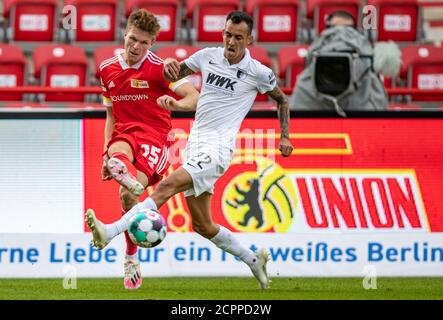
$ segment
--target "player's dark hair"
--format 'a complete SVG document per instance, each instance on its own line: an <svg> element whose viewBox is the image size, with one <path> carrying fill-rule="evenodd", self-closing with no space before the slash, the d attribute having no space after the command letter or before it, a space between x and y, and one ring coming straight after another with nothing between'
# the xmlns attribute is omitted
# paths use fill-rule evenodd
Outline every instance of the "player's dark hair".
<svg viewBox="0 0 443 320"><path fill-rule="evenodd" d="M328 27L332 27L331 22L334 17L337 17L349 20L350 21L352 21L352 26L354 27L356 26L356 22L354 16L348 12L346 11L341 10L337 10L328 15L328 16L326 20L326 26Z"/></svg>
<svg viewBox="0 0 443 320"><path fill-rule="evenodd" d="M158 21L156 17L150 12L145 9L139 9L139 10L132 12L129 17L127 22L126 31L131 27L135 27L145 32L147 32L154 37L157 36L160 30L160 26Z"/></svg>
<svg viewBox="0 0 443 320"><path fill-rule="evenodd" d="M245 12L241 11L233 11L229 13L226 19L226 22L230 20L231 20L233 24L241 24L239 23L244 22L248 25L249 33L250 34L251 34L253 27L253 20L251 16Z"/></svg>

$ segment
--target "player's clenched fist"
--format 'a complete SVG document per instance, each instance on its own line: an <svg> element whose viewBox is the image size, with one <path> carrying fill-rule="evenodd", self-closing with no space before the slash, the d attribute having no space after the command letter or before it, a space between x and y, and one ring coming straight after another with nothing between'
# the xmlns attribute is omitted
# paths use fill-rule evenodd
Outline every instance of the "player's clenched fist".
<svg viewBox="0 0 443 320"><path fill-rule="evenodd" d="M282 138L280 141L279 149L282 155L282 156L286 157L290 155L291 155L292 151L293 151L293 147L289 139L287 138Z"/></svg>
<svg viewBox="0 0 443 320"><path fill-rule="evenodd" d="M176 99L168 95L163 95L157 99L157 103L160 107L164 109L173 111L176 110L179 105Z"/></svg>
<svg viewBox="0 0 443 320"><path fill-rule="evenodd" d="M176 59L170 58L164 59L164 63L163 74L165 78L166 79L171 82L174 82L178 80L178 78L180 70L180 64Z"/></svg>

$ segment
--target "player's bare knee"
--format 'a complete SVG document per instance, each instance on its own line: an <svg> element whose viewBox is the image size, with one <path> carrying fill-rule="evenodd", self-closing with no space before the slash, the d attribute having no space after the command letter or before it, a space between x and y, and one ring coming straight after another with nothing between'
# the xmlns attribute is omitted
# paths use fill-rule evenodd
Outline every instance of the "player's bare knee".
<svg viewBox="0 0 443 320"><path fill-rule="evenodd" d="M133 195L130 191L123 187L121 187L120 190L120 201L123 209L126 210L130 210L136 203L137 205L138 200L137 196Z"/></svg>

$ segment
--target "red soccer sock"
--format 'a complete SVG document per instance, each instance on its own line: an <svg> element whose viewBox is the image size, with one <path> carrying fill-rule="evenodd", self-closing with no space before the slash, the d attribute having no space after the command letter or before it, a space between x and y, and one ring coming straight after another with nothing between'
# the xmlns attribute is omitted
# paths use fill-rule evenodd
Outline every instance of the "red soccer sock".
<svg viewBox="0 0 443 320"><path fill-rule="evenodd" d="M116 152L112 154L113 159L114 158L116 158L123 162L132 176L135 177L137 177L137 170L133 164L129 159L129 157L125 154L120 152Z"/></svg>
<svg viewBox="0 0 443 320"><path fill-rule="evenodd" d="M126 243L126 255L130 255L131 256L136 254L138 249L138 246L132 242L132 241L129 236L128 231L126 231L124 232ZM126 214L124 213L126 212L122 211L122 215Z"/></svg>

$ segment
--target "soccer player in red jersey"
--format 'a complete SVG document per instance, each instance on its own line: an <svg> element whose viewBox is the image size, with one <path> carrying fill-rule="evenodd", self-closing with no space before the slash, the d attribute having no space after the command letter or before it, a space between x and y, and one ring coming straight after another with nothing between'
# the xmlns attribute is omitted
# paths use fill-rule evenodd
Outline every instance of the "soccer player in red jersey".
<svg viewBox="0 0 443 320"><path fill-rule="evenodd" d="M160 26L154 15L143 9L132 13L128 19L124 40L124 49L113 57L104 61L100 67L100 75L103 92L103 102L106 107L106 120L104 136L104 148L102 172L102 180L109 180L113 178L121 185L119 194L123 214L138 203L138 198L147 186L156 184L162 177L169 165L168 158L168 148L172 142L167 140L171 127L171 110L195 110L199 94L190 82L181 80L174 83L165 82L162 74L163 60L150 51L159 32ZM125 234L127 247L124 268L125 272L124 285L127 289L138 289L142 282L140 267L137 257L137 247L130 239L127 232ZM167 99L170 110L160 107ZM183 97L179 101L173 97Z"/></svg>

